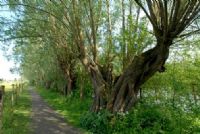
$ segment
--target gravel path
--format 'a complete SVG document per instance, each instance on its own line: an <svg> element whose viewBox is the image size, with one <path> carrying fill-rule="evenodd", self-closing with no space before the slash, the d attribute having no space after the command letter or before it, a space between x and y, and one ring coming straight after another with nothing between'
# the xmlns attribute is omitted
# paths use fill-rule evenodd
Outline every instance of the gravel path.
<svg viewBox="0 0 200 134"><path fill-rule="evenodd" d="M32 96L32 130L33 134L81 134L81 133L78 129L73 127L66 123L66 122L62 116L61 116L57 113L51 108L50 108L46 102L44 102L42 98L41 98L31 87L30 92Z"/></svg>

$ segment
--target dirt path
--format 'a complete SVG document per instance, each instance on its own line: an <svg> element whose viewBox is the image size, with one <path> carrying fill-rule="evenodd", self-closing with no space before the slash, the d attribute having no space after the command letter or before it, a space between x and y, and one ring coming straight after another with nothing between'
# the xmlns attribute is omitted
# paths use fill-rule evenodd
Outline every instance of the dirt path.
<svg viewBox="0 0 200 134"><path fill-rule="evenodd" d="M73 127L66 123L63 117L62 117L58 114L51 108L50 108L46 102L44 102L42 98L31 88L30 90L32 97L32 123L31 125L33 129L33 134L81 134L81 133L78 129Z"/></svg>

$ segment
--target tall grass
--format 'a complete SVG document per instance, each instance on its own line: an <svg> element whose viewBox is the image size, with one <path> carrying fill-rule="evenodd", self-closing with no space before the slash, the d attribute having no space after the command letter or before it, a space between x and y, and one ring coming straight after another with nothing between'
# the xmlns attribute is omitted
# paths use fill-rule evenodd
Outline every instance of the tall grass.
<svg viewBox="0 0 200 134"><path fill-rule="evenodd" d="M6 91L4 97L4 104L2 122L3 125L2 130L2 134L29 134L30 121L31 107L31 102L29 94L27 90L22 90L17 97L17 101L16 99L12 101L12 96L13 92L11 88L11 84L6 83L6 84L4 83L6 87Z"/></svg>

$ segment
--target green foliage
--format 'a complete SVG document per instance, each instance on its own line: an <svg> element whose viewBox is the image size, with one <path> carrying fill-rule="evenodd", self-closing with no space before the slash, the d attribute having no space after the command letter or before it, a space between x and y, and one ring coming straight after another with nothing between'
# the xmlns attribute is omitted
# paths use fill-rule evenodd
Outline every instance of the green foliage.
<svg viewBox="0 0 200 134"><path fill-rule="evenodd" d="M106 134L112 132L110 128L110 124L109 123L111 116L111 114L109 112L105 111L101 111L97 113L89 112L88 112L82 115L82 117L80 121L80 126L86 129L87 130L88 130L95 134Z"/></svg>
<svg viewBox="0 0 200 134"><path fill-rule="evenodd" d="M199 99L196 104L192 95L191 95L193 88L190 81L191 77L194 82L198 81L198 75L195 75L198 69L193 66L189 66L187 62L183 63L169 64L167 66L167 72L160 74L155 75L152 79L145 84L142 89L142 97L139 103L130 112L126 113L120 113L113 115L106 111L102 111L99 113L93 113L89 112L85 114L83 114L80 123L82 127L94 133L117 134L152 134L156 133L171 134L184 133L182 134L193 133L198 133L200 128L199 121L200 117L200 113L199 106L200 106ZM199 96L198 84L194 86L196 95ZM198 66L197 60L194 64ZM186 71L190 68L190 72ZM187 74L190 73L190 75Z"/></svg>
<svg viewBox="0 0 200 134"><path fill-rule="evenodd" d="M98 113L93 113L89 112L85 114L83 114L81 119L80 122L81 127L90 131L95 134L148 134L146 133L151 134L158 133L163 134L191 133L195 133L199 132L200 127L199 124L199 116L194 116L193 114L185 113L184 112L167 105L161 105L154 104L148 105L141 103L140 102L133 110L128 113L124 114L125 113L119 113L115 115L113 115L110 113L106 111L102 111Z"/></svg>

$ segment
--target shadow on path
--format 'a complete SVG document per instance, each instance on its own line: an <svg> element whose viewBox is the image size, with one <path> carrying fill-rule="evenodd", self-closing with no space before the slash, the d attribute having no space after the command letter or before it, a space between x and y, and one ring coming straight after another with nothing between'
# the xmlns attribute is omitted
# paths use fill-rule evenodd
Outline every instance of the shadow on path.
<svg viewBox="0 0 200 134"><path fill-rule="evenodd" d="M32 97L32 123L31 125L33 134L81 134L81 133L78 129L73 127L66 123L63 117L62 117L51 108L49 107L47 103L43 101L43 99L32 89L34 88L30 88L30 92Z"/></svg>

